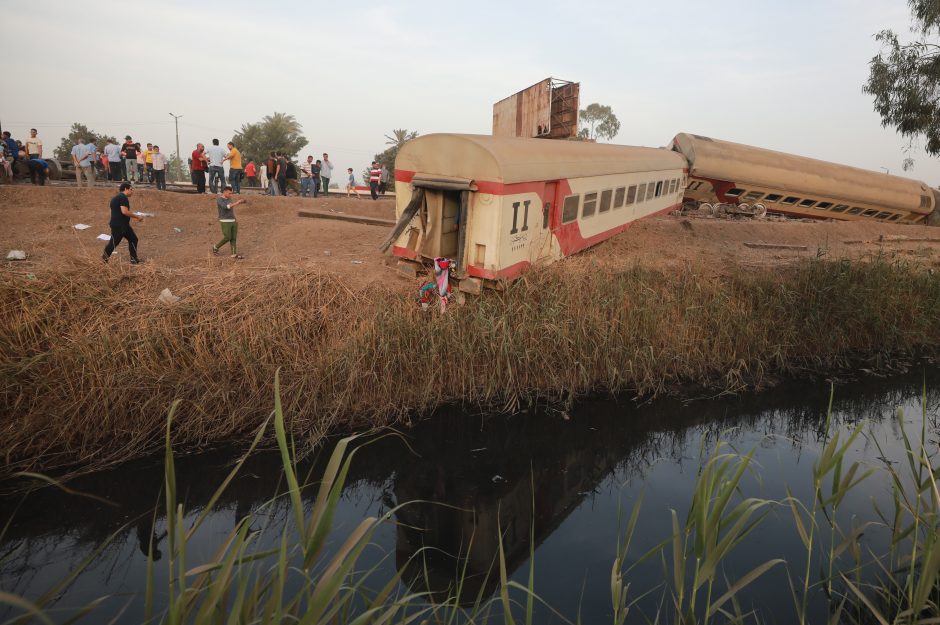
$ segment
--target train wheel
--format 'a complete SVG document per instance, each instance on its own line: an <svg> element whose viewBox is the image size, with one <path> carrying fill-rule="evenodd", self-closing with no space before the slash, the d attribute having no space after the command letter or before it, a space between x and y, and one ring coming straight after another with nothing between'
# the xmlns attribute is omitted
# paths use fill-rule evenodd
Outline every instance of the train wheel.
<svg viewBox="0 0 940 625"><path fill-rule="evenodd" d="M767 212L767 208L762 204L758 203L753 206L754 212L754 217L760 219L766 218Z"/></svg>
<svg viewBox="0 0 940 625"><path fill-rule="evenodd" d="M53 159L49 159L45 162L47 162L49 170L49 178L52 180L58 180L62 179L63 175L63 169L61 165L57 160Z"/></svg>
<svg viewBox="0 0 940 625"><path fill-rule="evenodd" d="M713 205L709 203L703 203L699 205L699 211L704 215L711 216L715 214L715 211Z"/></svg>
<svg viewBox="0 0 940 625"><path fill-rule="evenodd" d="M728 205L723 203L716 205L714 209L717 216L724 216L728 214Z"/></svg>

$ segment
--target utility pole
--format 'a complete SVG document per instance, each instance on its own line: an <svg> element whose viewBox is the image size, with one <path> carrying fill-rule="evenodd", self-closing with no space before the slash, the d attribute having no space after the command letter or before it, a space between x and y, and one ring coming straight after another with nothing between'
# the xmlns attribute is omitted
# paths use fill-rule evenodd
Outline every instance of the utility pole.
<svg viewBox="0 0 940 625"><path fill-rule="evenodd" d="M178 120L184 115L175 115L172 113L168 113L173 117L175 121L176 137L176 153L178 161L178 165L177 166L178 170L177 174L178 178L178 181L182 180L182 157L180 151L179 137L178 124Z"/></svg>

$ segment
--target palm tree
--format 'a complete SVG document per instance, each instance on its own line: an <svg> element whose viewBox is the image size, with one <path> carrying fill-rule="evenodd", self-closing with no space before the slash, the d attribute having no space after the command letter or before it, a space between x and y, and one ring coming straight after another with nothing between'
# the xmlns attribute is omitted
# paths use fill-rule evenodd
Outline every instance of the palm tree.
<svg viewBox="0 0 940 625"><path fill-rule="evenodd" d="M387 145L393 146L400 149L402 145L408 141L417 137L419 133L416 131L409 131L406 129L393 129L392 135L385 135Z"/></svg>

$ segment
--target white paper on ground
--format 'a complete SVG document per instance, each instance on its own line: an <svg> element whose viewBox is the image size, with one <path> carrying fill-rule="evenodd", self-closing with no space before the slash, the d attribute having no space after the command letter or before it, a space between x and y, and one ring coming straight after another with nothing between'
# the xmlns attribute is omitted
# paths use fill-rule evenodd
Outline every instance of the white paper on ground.
<svg viewBox="0 0 940 625"><path fill-rule="evenodd" d="M107 234L99 234L97 238L98 239L104 241L109 241L111 240L111 236Z"/></svg>
<svg viewBox="0 0 940 625"><path fill-rule="evenodd" d="M74 229L79 230L85 230L91 227L90 225L82 223L81 223L73 225Z"/></svg>

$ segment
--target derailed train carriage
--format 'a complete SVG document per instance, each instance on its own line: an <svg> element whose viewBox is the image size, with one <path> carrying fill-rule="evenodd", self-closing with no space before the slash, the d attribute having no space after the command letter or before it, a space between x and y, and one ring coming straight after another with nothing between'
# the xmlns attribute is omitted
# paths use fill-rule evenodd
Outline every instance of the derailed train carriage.
<svg viewBox="0 0 940 625"><path fill-rule="evenodd" d="M480 279L495 281L515 278L530 266L549 263L590 247L624 230L640 218L672 211L681 206L687 165L684 156L670 150L577 142L451 134L431 134L407 142L398 154L395 171L398 222L387 243L402 261L425 262L440 256L455 260L456 270L451 274L464 284L478 285Z"/></svg>
<svg viewBox="0 0 940 625"><path fill-rule="evenodd" d="M866 220L905 223L925 222L936 226L940 194L923 182L790 154L684 133L680 133L673 141L673 150L683 155L688 162L689 182L685 195L687 201L698 205L757 208L758 213L765 211L799 217L845 220Z"/></svg>

